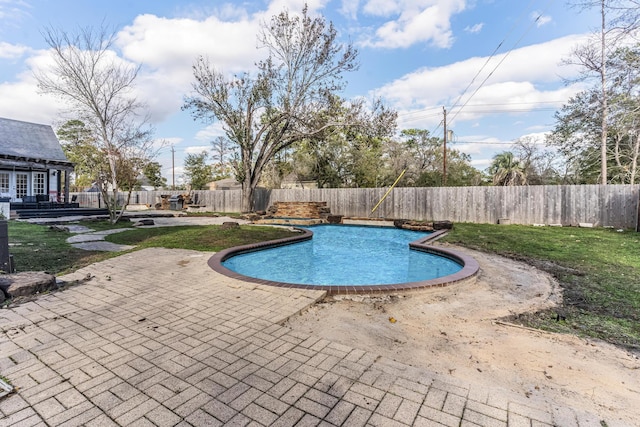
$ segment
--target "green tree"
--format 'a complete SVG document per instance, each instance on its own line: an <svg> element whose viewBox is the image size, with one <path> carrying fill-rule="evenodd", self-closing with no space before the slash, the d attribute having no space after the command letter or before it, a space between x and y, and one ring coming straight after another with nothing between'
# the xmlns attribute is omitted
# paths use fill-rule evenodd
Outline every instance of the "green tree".
<svg viewBox="0 0 640 427"><path fill-rule="evenodd" d="M607 91L608 106L607 121L606 161L608 165L606 180L613 183L632 184L639 181L638 162L640 155L640 85L640 44L618 49L609 56L607 66L610 85ZM581 183L592 183L600 181L602 172L601 163L601 143L603 113L600 90L594 86L574 96L555 115L556 125L546 141L566 157L575 175L573 181Z"/></svg>
<svg viewBox="0 0 640 427"><path fill-rule="evenodd" d="M505 186L525 185L527 182L526 175L522 164L514 156L512 152L504 152L495 155L491 164L488 170L488 172L492 177L494 185Z"/></svg>
<svg viewBox="0 0 640 427"><path fill-rule="evenodd" d="M347 154L348 146L347 142L339 132L335 132L326 136L324 140L307 139L298 143L293 154L293 164L294 170L298 177L308 180L313 180L317 182L319 188L333 188L346 187L348 179L349 161Z"/></svg>
<svg viewBox="0 0 640 427"><path fill-rule="evenodd" d="M571 56L566 62L570 64L580 66L582 70L581 79L596 79L598 83L597 92L598 92L599 128L600 179L601 184L606 185L608 181L608 156L610 102L609 91L611 84L611 78L609 74L608 53L614 51L626 42L628 38L636 33L640 25L640 9L638 0L570 0L569 3L583 9L598 9L600 16L600 27L589 40L574 49Z"/></svg>
<svg viewBox="0 0 640 427"><path fill-rule="evenodd" d="M441 186L443 182L444 159L443 152L443 140L438 137L431 136L429 130L419 129L406 129L401 131L399 139L390 141L385 145L384 155L387 165L388 181L392 182L405 171L398 185L412 187L416 186L423 187ZM447 184L452 186L479 185L483 183L484 179L483 173L471 166L469 156L454 149L447 147Z"/></svg>
<svg viewBox="0 0 640 427"><path fill-rule="evenodd" d="M547 143L555 148L566 158L569 165L569 169L573 171L572 182L579 184L587 183L592 184L600 181L601 168L600 163L600 148L601 116L597 91L590 90L578 93L569 100L554 116L556 122L554 128L547 138Z"/></svg>
<svg viewBox="0 0 640 427"><path fill-rule="evenodd" d="M351 140L348 152L348 186L358 188L373 188L387 185L384 172L384 162L382 158L382 139L374 137L369 137L362 135L355 135Z"/></svg>
<svg viewBox="0 0 640 427"><path fill-rule="evenodd" d="M184 164L184 174L192 190L199 190L208 189L208 183L213 180L213 169L211 165L207 164L207 161L209 156L205 150L201 154L188 154L185 159Z"/></svg>
<svg viewBox="0 0 640 427"><path fill-rule="evenodd" d="M156 162L148 162L143 169L143 173L148 182L155 190L166 187L167 182L166 178L162 176L162 167L160 163Z"/></svg>
<svg viewBox="0 0 640 427"><path fill-rule="evenodd" d="M258 44L267 51L267 58L257 64L258 72L254 77L247 73L236 77L228 77L202 57L198 58L193 68L196 81L193 86L193 95L187 97L183 108L190 110L194 118L207 121L218 120L222 122L227 137L239 147L240 156L236 171L237 179L242 183L243 193L242 211L253 210L253 193L261 179L264 168L278 153L306 139L317 137L336 127L368 122L372 126L377 126L379 122L395 121L395 114L381 108L369 114L365 110L363 100L349 103L335 95L345 87L342 74L357 69L357 52L351 44L343 45L338 42L336 29L322 17L311 18L305 5L301 15L291 15L285 11L275 16L261 27ZM337 116L333 113L339 110L348 111Z"/></svg>
<svg viewBox="0 0 640 427"><path fill-rule="evenodd" d="M58 129L57 134L64 152L68 159L74 163L74 170L70 186L71 191L78 192L90 187L98 178L100 167L104 160L103 155L96 145L91 132L81 120L69 120Z"/></svg>

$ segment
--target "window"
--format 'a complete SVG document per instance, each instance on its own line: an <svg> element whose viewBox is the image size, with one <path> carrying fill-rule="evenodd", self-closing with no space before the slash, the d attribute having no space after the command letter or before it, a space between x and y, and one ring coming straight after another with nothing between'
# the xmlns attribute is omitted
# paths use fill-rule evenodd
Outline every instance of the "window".
<svg viewBox="0 0 640 427"><path fill-rule="evenodd" d="M16 197L21 199L27 196L28 192L28 175L24 173L16 173Z"/></svg>
<svg viewBox="0 0 640 427"><path fill-rule="evenodd" d="M46 182L46 174L42 172L34 172L33 175L33 194L35 195L46 194L45 188Z"/></svg>
<svg viewBox="0 0 640 427"><path fill-rule="evenodd" d="M0 173L0 193L8 193L10 192L10 188L9 181L10 177L9 173Z"/></svg>

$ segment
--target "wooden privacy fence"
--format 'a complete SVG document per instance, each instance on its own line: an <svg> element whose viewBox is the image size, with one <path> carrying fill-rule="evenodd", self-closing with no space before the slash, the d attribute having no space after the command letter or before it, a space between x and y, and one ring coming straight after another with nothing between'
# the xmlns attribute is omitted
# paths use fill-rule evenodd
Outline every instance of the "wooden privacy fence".
<svg viewBox="0 0 640 427"><path fill-rule="evenodd" d="M258 189L255 196L255 210L265 210L278 201L326 201L332 213L352 217L429 220L450 220L455 222L496 223L500 219L508 219L515 224L551 224L574 225L581 223L591 223L597 226L610 226L620 228L637 228L639 220L640 185L571 185L565 186L464 187L402 188L395 188L372 215L372 210L386 192L386 188L346 189L280 189L274 190ZM214 191L191 191L194 203L216 212L239 212L241 208L241 190L218 190ZM131 203L147 204L152 206L159 201L161 194L180 194L180 191L144 191L133 193ZM95 193L78 193L78 201L82 207L98 207L98 199Z"/></svg>

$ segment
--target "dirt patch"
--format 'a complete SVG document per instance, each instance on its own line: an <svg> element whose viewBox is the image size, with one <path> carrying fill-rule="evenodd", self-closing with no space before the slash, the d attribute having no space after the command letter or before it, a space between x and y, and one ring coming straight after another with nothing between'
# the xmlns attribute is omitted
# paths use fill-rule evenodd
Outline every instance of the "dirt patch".
<svg viewBox="0 0 640 427"><path fill-rule="evenodd" d="M634 426L640 419L640 361L638 355L602 342L518 327L498 320L513 315L553 308L561 301L560 288L551 276L525 263L460 248L455 249L475 257L481 267L477 281L418 292L381 297L333 297L288 320L289 327L381 355L390 359L489 387L499 387L529 397L535 397L557 404L599 414L605 419L616 419Z"/></svg>

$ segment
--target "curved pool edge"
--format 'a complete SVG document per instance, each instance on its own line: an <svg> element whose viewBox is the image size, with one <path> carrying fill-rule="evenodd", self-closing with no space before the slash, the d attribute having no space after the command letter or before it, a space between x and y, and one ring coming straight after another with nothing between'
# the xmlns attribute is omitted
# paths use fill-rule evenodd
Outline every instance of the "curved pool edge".
<svg viewBox="0 0 640 427"><path fill-rule="evenodd" d="M452 274L429 280L391 284L367 285L350 286L346 285L314 285L277 282L243 275L229 269L222 265L224 261L233 256L268 248L286 245L308 240L313 237L313 231L296 227L292 228L301 233L295 236L252 244L239 246L225 249L214 254L208 261L209 267L216 272L231 278L247 282L275 287L325 291L328 295L345 294L369 294L386 293L398 291L418 290L436 287L443 287L475 277L479 270L479 263L471 256L452 250L426 244L444 236L448 230L441 230L434 232L428 236L409 243L411 249L430 253L448 258L462 266L461 270Z"/></svg>

